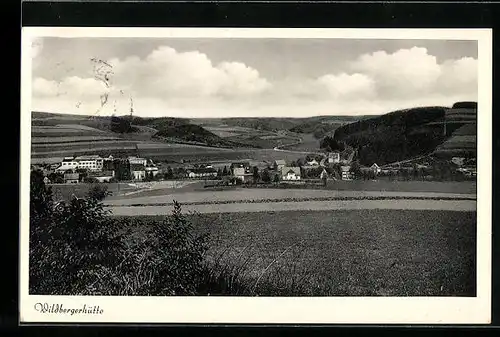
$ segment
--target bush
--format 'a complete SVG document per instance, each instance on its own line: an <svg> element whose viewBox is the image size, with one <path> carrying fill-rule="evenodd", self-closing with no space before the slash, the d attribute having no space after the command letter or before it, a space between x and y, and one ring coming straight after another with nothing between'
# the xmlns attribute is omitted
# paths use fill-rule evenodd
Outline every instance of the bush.
<svg viewBox="0 0 500 337"><path fill-rule="evenodd" d="M87 191L87 196L92 199L99 201L105 200L104 199L108 196L112 193L108 191L108 187L105 185L101 183L97 183L90 187L88 193Z"/></svg>
<svg viewBox="0 0 500 337"><path fill-rule="evenodd" d="M135 220L111 218L101 203L102 198L108 193L105 185L98 184L89 191L87 198L74 198L68 203L53 204L51 189L46 187L43 181L43 174L39 171L33 171L31 176L30 219L30 249L29 288L30 294L57 295L195 295L203 281L206 268L204 257L208 247L205 235L193 235L193 226L182 213L180 204L175 201L172 215L163 220L149 223ZM152 228L141 240L130 240L129 228L135 227Z"/></svg>
<svg viewBox="0 0 500 337"><path fill-rule="evenodd" d="M99 271L103 266L112 267L118 260L122 244L121 237L118 233L118 223L111 220L101 204L95 198L81 199L75 198L68 203L62 202L53 204L51 190L46 188L38 172L32 172L31 177L30 218L30 247L29 290L31 294L58 295L74 295L95 294L94 284L98 278Z"/></svg>

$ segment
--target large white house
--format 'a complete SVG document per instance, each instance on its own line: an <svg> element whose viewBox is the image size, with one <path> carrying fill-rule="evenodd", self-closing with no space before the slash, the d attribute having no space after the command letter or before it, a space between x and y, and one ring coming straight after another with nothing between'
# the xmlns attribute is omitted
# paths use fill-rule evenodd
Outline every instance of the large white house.
<svg viewBox="0 0 500 337"><path fill-rule="evenodd" d="M88 156L69 157L65 157L56 171L60 172L64 172L70 170L82 169L86 169L90 171L101 171L103 168L103 163L104 159L97 155L86 155Z"/></svg>

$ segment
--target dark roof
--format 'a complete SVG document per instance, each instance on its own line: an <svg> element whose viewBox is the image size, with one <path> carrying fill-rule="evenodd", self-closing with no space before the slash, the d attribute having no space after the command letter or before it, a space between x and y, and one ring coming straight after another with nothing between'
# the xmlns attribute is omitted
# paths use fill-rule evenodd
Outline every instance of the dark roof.
<svg viewBox="0 0 500 337"><path fill-rule="evenodd" d="M236 167L246 167L250 166L249 162L235 162L231 164L231 168Z"/></svg>
<svg viewBox="0 0 500 337"><path fill-rule="evenodd" d="M100 172L97 172L89 173L89 177L102 177L113 176L113 172L111 171L104 171Z"/></svg>
<svg viewBox="0 0 500 337"><path fill-rule="evenodd" d="M189 172L200 173L213 173L218 172L215 169L211 168L197 168L193 169L190 169Z"/></svg>
<svg viewBox="0 0 500 337"><path fill-rule="evenodd" d="M300 175L300 167L284 167L282 170L283 173L284 171L284 174L293 173L297 175Z"/></svg>
<svg viewBox="0 0 500 337"><path fill-rule="evenodd" d="M130 164L130 170L133 171L143 171L145 170L145 166L141 164Z"/></svg>

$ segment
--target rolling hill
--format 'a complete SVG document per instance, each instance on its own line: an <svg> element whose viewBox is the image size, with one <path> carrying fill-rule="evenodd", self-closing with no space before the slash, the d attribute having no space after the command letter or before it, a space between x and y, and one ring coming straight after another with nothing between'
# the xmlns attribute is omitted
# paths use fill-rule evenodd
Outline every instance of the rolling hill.
<svg viewBox="0 0 500 337"><path fill-rule="evenodd" d="M474 155L475 139L469 138L464 143L464 138L457 138L455 132L468 132L467 136L474 136L475 126L459 131L461 127L475 122L476 112L472 102L458 102L452 108L440 106L430 107L421 107L395 111L378 117L361 120L338 128L334 134L334 139L345 143L358 149L360 163L364 165L370 165L374 163L381 165L399 161L426 154L454 155L459 154Z"/></svg>

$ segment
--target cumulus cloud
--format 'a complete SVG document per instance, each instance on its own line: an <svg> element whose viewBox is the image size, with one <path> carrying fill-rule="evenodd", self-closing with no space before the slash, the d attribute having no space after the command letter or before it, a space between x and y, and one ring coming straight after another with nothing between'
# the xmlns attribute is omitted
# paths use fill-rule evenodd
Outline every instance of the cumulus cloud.
<svg viewBox="0 0 500 337"><path fill-rule="evenodd" d="M376 83L379 95L387 97L392 97L407 96L429 91L437 80L441 75L442 70L437 61L436 57L428 54L427 49L423 48L414 47L410 49L402 49L390 54L383 51L379 51L369 54L362 55L356 60L351 63L351 69L370 76Z"/></svg>
<svg viewBox="0 0 500 337"><path fill-rule="evenodd" d="M350 68L372 78L375 84L378 97L388 99L411 97L424 94L431 94L437 92L451 94L465 92L473 94L477 91L477 60L472 58L464 58L456 60L448 60L440 64L436 57L429 54L426 48L413 47L409 49L401 49L391 54L381 51L362 55L350 64Z"/></svg>
<svg viewBox="0 0 500 337"><path fill-rule="evenodd" d="M98 110L104 113L112 113L117 105L120 113L128 111L129 97L134 97L134 106L140 114L154 116L184 116L215 117L223 115L256 116L293 116L344 113L349 114L378 114L397 109L425 105L450 105L459 100L477 100L478 60L470 57L445 60L440 62L424 48L401 49L395 52L378 51L361 55L350 62L339 72L326 73L315 78L298 77L270 83L259 71L241 62L227 61L215 64L207 55L198 51L181 52L165 45L154 50L144 58L133 56L108 60L113 72L110 78L109 87L91 75L70 76L54 81L38 77L33 82L34 101L38 109L63 111L88 114ZM100 107L100 98L104 94L110 95L105 107ZM76 102L82 102L80 109L75 108Z"/></svg>
<svg viewBox="0 0 500 337"><path fill-rule="evenodd" d="M438 85L444 93L475 93L477 96L478 84L478 60L470 57L466 57L455 60L447 60L442 65L442 75L439 81Z"/></svg>
<svg viewBox="0 0 500 337"><path fill-rule="evenodd" d="M357 73L351 74L342 73L338 75L325 75L318 78L317 82L325 88L329 95L335 98L351 98L349 99L358 98L367 98L375 96L375 81L367 75Z"/></svg>
<svg viewBox="0 0 500 337"><path fill-rule="evenodd" d="M113 83L118 86L133 90L144 96L153 96L162 95L180 97L199 97L223 95L228 96L237 96L253 94L257 94L268 89L271 85L266 79L262 78L257 70L238 62L223 62L215 66L207 55L197 51L179 52L172 48L164 46L156 49L145 58L131 57L123 60L115 59L110 60L114 73Z"/></svg>

